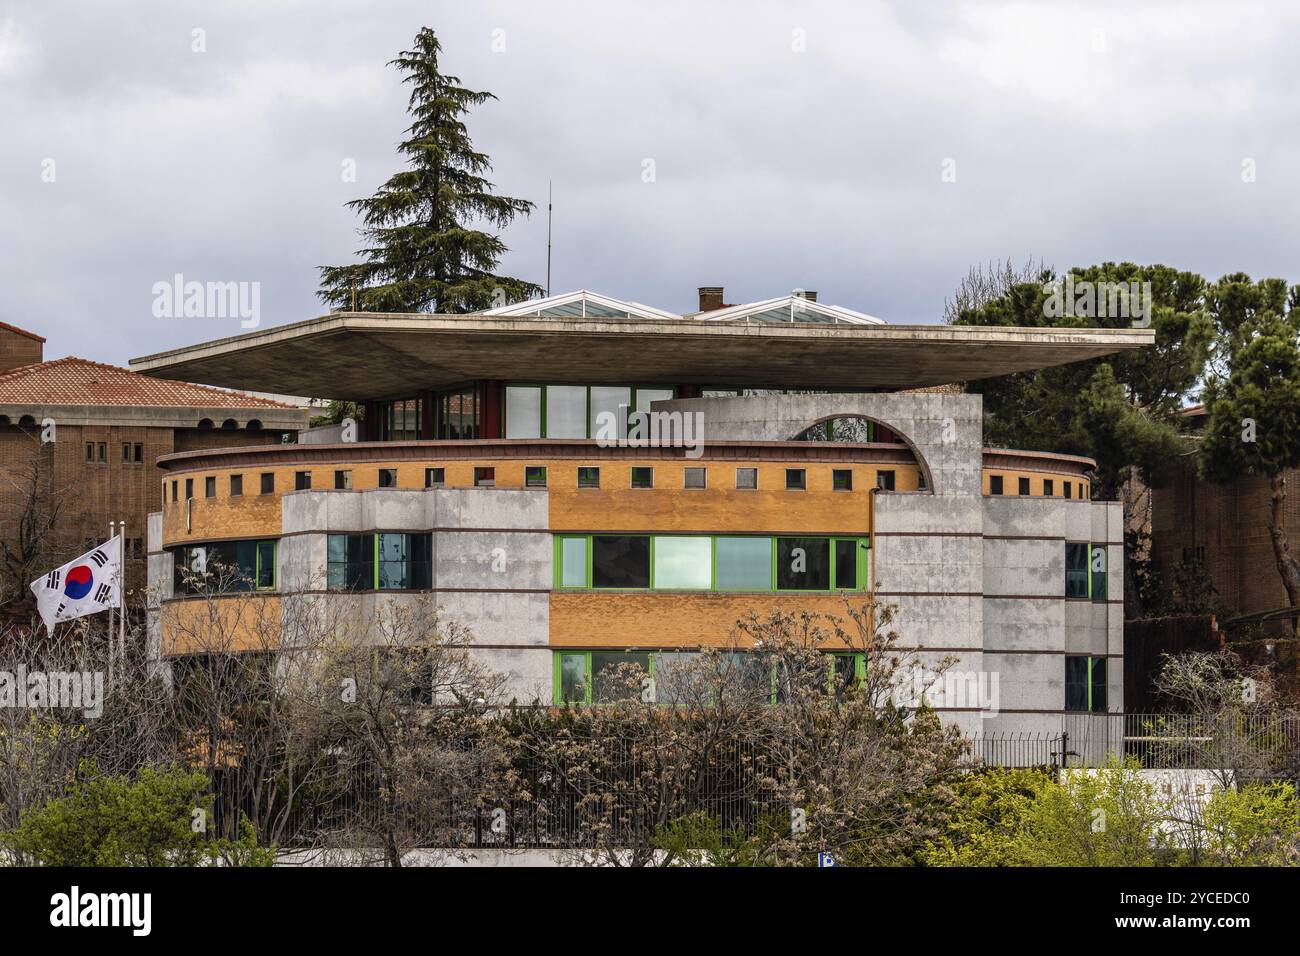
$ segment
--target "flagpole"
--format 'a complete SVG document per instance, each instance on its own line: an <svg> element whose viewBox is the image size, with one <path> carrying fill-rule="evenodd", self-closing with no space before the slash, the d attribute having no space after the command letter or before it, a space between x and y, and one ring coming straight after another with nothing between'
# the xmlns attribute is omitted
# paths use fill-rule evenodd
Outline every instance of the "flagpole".
<svg viewBox="0 0 1300 956"><path fill-rule="evenodd" d="M126 622L127 610L125 600L126 586L125 551L125 537L119 541L119 569L118 592L119 622L119 653L121 658L125 663ZM124 535L126 524L124 519L119 522L120 534Z"/></svg>
<svg viewBox="0 0 1300 956"><path fill-rule="evenodd" d="M114 687L114 663L115 651L114 647L115 623L115 607L110 604L107 639L108 651L108 686L110 693ZM114 538L116 522L110 519L109 524L109 542Z"/></svg>

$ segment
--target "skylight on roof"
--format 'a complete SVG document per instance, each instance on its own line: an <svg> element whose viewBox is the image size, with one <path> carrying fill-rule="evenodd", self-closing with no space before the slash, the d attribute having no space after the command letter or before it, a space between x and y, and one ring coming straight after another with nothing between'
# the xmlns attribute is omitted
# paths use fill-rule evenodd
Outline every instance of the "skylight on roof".
<svg viewBox="0 0 1300 956"><path fill-rule="evenodd" d="M681 315L641 304L617 299L585 290L545 298L529 300L484 311L483 315L494 316L556 318L610 318L664 320L681 320Z"/></svg>
<svg viewBox="0 0 1300 956"><path fill-rule="evenodd" d="M742 324L841 324L864 325L886 324L877 317L836 306L827 305L795 295L760 302L734 306L699 314L697 318L702 321L717 322L736 322Z"/></svg>

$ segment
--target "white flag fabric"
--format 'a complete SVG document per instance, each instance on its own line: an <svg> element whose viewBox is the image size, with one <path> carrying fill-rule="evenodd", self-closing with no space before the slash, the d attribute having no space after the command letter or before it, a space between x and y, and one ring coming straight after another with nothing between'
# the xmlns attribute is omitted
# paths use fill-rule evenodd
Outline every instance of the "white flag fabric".
<svg viewBox="0 0 1300 956"><path fill-rule="evenodd" d="M31 583L30 587L36 596L38 608L47 629L52 631L56 623L100 612L111 607L120 607L121 537L115 536L92 550Z"/></svg>

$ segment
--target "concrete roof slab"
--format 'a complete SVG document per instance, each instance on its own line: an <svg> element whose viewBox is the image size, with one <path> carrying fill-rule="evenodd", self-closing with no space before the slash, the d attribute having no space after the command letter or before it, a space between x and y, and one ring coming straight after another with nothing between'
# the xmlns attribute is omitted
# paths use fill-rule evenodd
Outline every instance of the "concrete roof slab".
<svg viewBox="0 0 1300 956"><path fill-rule="evenodd" d="M743 387L894 390L979 379L1099 357L1152 344L1155 333L1149 329L1052 329L931 325L742 325L684 320L535 318L476 315L336 313L323 317L133 359L132 371L232 388L345 399L404 397L419 389L447 386L474 379L657 384L689 383Z"/></svg>

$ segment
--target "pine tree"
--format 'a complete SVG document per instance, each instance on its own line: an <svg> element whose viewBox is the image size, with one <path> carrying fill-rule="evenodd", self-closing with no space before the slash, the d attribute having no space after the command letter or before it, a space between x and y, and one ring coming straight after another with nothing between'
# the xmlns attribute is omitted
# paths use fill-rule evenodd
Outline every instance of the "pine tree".
<svg viewBox="0 0 1300 956"><path fill-rule="evenodd" d="M490 93L466 89L457 77L440 73L438 63L441 45L433 30L425 27L416 36L413 50L404 51L387 65L398 67L411 87L408 110L414 120L398 150L409 159L409 168L394 174L373 196L346 204L360 212L365 226L359 231L368 245L356 253L363 260L355 265L321 267L320 298L333 307L354 308L365 311L454 313L474 311L540 294L541 288L530 282L493 273L506 247L497 234L471 228L475 221L504 229L519 214L528 215L534 207L530 201L494 195L494 186L482 176L492 169L488 155L474 150L463 120L471 108L495 97Z"/></svg>
<svg viewBox="0 0 1300 956"><path fill-rule="evenodd" d="M1269 479L1268 529L1278 572L1291 607L1300 607L1300 562L1292 552L1287 527L1287 477L1300 463L1300 289L1288 290L1284 281L1273 279L1253 283L1245 274L1234 274L1222 279L1212 288L1210 298L1220 335L1216 349L1222 367L1207 378L1203 399L1209 418L1199 450L1202 475L1215 481L1234 482L1247 475Z"/></svg>

